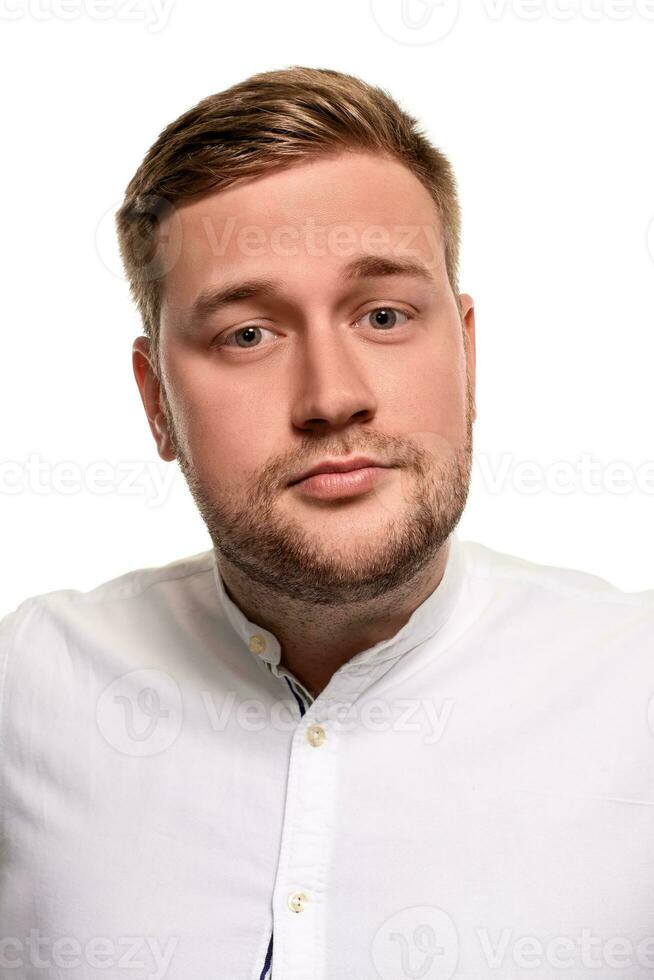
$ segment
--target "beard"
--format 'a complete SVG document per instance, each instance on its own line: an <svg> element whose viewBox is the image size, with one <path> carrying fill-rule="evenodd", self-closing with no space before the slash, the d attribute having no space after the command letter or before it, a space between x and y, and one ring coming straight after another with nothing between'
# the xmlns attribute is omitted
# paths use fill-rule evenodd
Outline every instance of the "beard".
<svg viewBox="0 0 654 980"><path fill-rule="evenodd" d="M276 594L302 602L335 606L366 603L408 586L417 574L434 559L460 520L468 496L472 463L473 398L468 383L466 393L466 433L462 447L448 447L446 455L438 458L412 441L388 437L360 429L343 438L316 436L299 462L312 462L320 455L377 454L408 475L409 491L403 494L404 508L393 507L393 513L376 539L344 550L320 541L296 519L281 512L276 501L285 491L290 469L289 460L275 460L264 467L243 491L228 490L204 479L181 443L162 383L161 396L171 440L180 469L208 531L216 553L237 568L246 577ZM357 445L356 438L365 434L366 442Z"/></svg>

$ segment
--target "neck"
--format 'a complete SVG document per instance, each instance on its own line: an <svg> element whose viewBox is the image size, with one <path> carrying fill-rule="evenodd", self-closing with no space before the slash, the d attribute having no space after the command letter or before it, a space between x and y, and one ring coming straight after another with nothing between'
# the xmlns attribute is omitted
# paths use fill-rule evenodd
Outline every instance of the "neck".
<svg viewBox="0 0 654 980"><path fill-rule="evenodd" d="M219 570L229 596L248 618L276 636L281 646L281 663L304 685L314 698L325 688L334 673L355 655L396 634L406 623L414 611L438 586L443 578L448 552L446 541L431 561L405 584L373 600L334 606L304 602L278 592L252 580L223 556L217 553Z"/></svg>

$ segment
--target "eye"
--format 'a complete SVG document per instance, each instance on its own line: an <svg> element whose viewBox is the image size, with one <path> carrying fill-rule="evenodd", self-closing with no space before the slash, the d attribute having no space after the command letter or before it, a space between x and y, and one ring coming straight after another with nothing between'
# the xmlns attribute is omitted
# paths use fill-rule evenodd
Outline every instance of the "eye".
<svg viewBox="0 0 654 980"><path fill-rule="evenodd" d="M405 323L413 318L410 315L399 309L388 306L380 306L365 313L361 319L373 315L374 319L371 325L377 330L389 330L397 325L398 315L405 317Z"/></svg>
<svg viewBox="0 0 654 980"><path fill-rule="evenodd" d="M241 327L233 331L218 339L216 346L222 346L237 347L241 349L246 349L261 346L261 338L263 334L269 334L274 337L272 331L260 326L251 324Z"/></svg>

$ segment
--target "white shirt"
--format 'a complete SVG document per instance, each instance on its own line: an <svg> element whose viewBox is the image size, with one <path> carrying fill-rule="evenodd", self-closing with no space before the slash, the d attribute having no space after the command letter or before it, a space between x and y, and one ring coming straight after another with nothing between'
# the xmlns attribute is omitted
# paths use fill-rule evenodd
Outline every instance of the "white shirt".
<svg viewBox="0 0 654 980"><path fill-rule="evenodd" d="M394 636L359 654L339 669L315 701L280 664L277 638L247 618L225 593L212 550L159 567L133 570L88 592L62 590L27 599L0 622L2 833L0 856L0 977L5 978L227 980L288 980L586 978L642 980L654 973L654 591L627 594L590 574L538 565L453 536L443 581Z"/></svg>

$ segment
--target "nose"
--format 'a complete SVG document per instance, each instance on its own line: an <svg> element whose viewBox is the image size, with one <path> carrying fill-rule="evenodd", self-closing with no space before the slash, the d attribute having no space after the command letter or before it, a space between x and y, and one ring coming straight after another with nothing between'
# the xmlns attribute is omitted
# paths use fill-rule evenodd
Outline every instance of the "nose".
<svg viewBox="0 0 654 980"><path fill-rule="evenodd" d="M367 421L373 417L377 409L376 399L369 383L364 361L365 352L362 345L356 343L356 338L349 337L344 331L352 329L321 320L308 323L294 371L296 382L292 411L292 421L295 427L302 430L326 431L331 428L341 428L353 423Z"/></svg>

